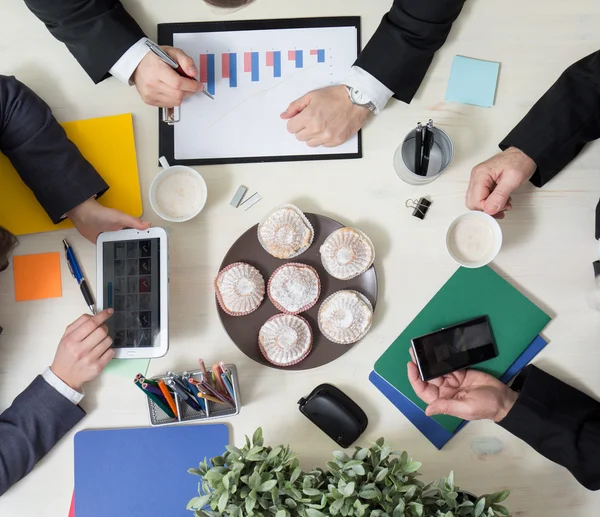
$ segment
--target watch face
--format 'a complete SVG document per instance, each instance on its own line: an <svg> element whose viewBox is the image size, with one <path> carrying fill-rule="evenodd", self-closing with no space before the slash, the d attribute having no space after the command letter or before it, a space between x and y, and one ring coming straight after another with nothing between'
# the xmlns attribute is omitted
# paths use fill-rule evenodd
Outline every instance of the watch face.
<svg viewBox="0 0 600 517"><path fill-rule="evenodd" d="M351 100L356 104L363 106L364 106L370 103L370 99L365 95L358 90L353 88L350 91Z"/></svg>

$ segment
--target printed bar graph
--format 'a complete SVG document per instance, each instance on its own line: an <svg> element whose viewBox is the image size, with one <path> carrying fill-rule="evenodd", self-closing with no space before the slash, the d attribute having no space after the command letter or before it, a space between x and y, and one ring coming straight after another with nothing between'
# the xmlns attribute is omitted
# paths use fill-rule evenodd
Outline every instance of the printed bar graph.
<svg viewBox="0 0 600 517"><path fill-rule="evenodd" d="M281 51L267 51L266 54L266 65L273 68L273 77L277 78L281 77Z"/></svg>
<svg viewBox="0 0 600 517"><path fill-rule="evenodd" d="M261 52L243 52L243 63L239 63L245 73L250 74L250 82L260 82L260 71L261 65L273 69L273 78L281 78L283 73L282 50L264 51L264 59L261 63ZM199 81L206 85L206 89L211 95L215 95L216 85L216 54L204 53L199 55ZM237 88L239 84L238 71L238 53L227 52L221 54L221 63L220 78L228 80L229 88ZM316 57L316 63L326 63L325 49L311 49L306 51L307 66L314 65ZM293 62L293 67L302 70L305 66L304 50L294 50L288 50L288 61Z"/></svg>
<svg viewBox="0 0 600 517"><path fill-rule="evenodd" d="M199 81L204 84L206 84L207 91L212 95L216 94L215 93L215 54L200 54L199 59Z"/></svg>

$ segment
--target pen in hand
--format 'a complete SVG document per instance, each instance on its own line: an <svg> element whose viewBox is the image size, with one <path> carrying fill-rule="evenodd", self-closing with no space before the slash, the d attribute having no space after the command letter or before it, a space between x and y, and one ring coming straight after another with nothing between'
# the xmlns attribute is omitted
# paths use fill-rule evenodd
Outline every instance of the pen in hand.
<svg viewBox="0 0 600 517"><path fill-rule="evenodd" d="M68 266L71 273L78 283L84 299L93 315L97 313L94 299L80 268L74 253L67 241L63 238L63 243Z"/></svg>
<svg viewBox="0 0 600 517"><path fill-rule="evenodd" d="M145 44L159 59L168 65L172 68L181 76L196 81L196 78L191 76L187 74L179 64L165 52L156 44L150 40L146 40ZM211 99L214 100L214 98L204 87L202 92Z"/></svg>

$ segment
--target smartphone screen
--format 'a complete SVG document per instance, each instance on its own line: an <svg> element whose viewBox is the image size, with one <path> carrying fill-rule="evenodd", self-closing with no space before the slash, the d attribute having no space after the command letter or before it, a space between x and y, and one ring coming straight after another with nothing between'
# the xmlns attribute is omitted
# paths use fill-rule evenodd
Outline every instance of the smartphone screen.
<svg viewBox="0 0 600 517"><path fill-rule="evenodd" d="M113 307L115 313L108 321L109 334L113 339L113 348L132 347L152 347L160 345L161 316L160 311L160 238L155 238L107 242L103 243L103 267L105 308Z"/></svg>
<svg viewBox="0 0 600 517"><path fill-rule="evenodd" d="M429 380L476 364L492 358L498 355L497 348L492 333L487 316L484 316L419 337L412 339L413 352L423 380Z"/></svg>

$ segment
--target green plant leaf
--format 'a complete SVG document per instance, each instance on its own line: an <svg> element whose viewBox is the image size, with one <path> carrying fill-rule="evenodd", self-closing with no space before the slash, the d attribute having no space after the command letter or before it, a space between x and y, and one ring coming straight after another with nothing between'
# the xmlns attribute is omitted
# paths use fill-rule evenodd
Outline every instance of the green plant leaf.
<svg viewBox="0 0 600 517"><path fill-rule="evenodd" d="M355 482L350 482L341 490L343 494L347 497L348 497L352 496L355 492Z"/></svg>
<svg viewBox="0 0 600 517"><path fill-rule="evenodd" d="M408 506L416 517L422 517L423 513L423 504L416 502L410 502Z"/></svg>
<svg viewBox="0 0 600 517"><path fill-rule="evenodd" d="M415 462L411 461L404 467L404 471L405 473L409 473L416 472L422 465L423 464L419 462Z"/></svg>
<svg viewBox="0 0 600 517"><path fill-rule="evenodd" d="M257 428L253 435L252 440L252 444L254 445L259 444L257 443L263 439L263 437L262 428L258 427L260 428Z"/></svg>
<svg viewBox="0 0 600 517"><path fill-rule="evenodd" d="M399 499L397 506L393 509L392 517L404 517L405 504L403 499Z"/></svg>
<svg viewBox="0 0 600 517"><path fill-rule="evenodd" d="M192 498L189 502L186 508L188 510L199 510L203 508L208 502L211 498L212 497L209 493L208 495L197 497Z"/></svg>
<svg viewBox="0 0 600 517"><path fill-rule="evenodd" d="M382 468L384 469L380 470L375 479L375 482L378 483L384 480L388 474L389 470L388 468Z"/></svg>
<svg viewBox="0 0 600 517"><path fill-rule="evenodd" d="M227 451L235 457L238 458L242 456L242 451L236 447L232 445L227 445L226 448Z"/></svg>
<svg viewBox="0 0 600 517"><path fill-rule="evenodd" d="M340 511L344 503L344 499L338 499L333 502L329 508L329 510L330 514L334 516L338 514Z"/></svg>
<svg viewBox="0 0 600 517"><path fill-rule="evenodd" d="M307 508L306 511L307 516L310 517L327 517L325 514L318 510L313 508Z"/></svg>
<svg viewBox="0 0 600 517"><path fill-rule="evenodd" d="M320 496L321 494L321 490L313 488L303 488L302 492L306 495L309 496Z"/></svg>
<svg viewBox="0 0 600 517"><path fill-rule="evenodd" d="M223 513L228 503L229 498L229 494L225 491L220 497L218 503L218 509L220 513Z"/></svg>
<svg viewBox="0 0 600 517"><path fill-rule="evenodd" d="M384 444L384 439L385 438L381 437L380 438L375 441L377 442L375 442L377 446L382 447Z"/></svg>
<svg viewBox="0 0 600 517"><path fill-rule="evenodd" d="M409 486L405 493L404 499L406 500L409 499L409 500L413 498L416 492L418 486L412 485L410 486Z"/></svg>
<svg viewBox="0 0 600 517"><path fill-rule="evenodd" d="M381 493L379 491L375 490L361 490L363 491L359 492L359 497L363 499L369 500L378 498L379 497Z"/></svg>
<svg viewBox="0 0 600 517"><path fill-rule="evenodd" d="M295 483L296 481L300 476L302 472L302 470L300 467L296 467L293 471L290 477L290 481L291 483Z"/></svg>
<svg viewBox="0 0 600 517"><path fill-rule="evenodd" d="M334 458L341 461L345 463L349 461L350 459L348 455L345 452L341 451L334 451L333 454Z"/></svg>
<svg viewBox="0 0 600 517"><path fill-rule="evenodd" d="M279 509L275 515L275 517L286 517L287 515L287 514L286 510L282 509L280 511Z"/></svg>
<svg viewBox="0 0 600 517"><path fill-rule="evenodd" d="M510 490L504 490L504 491L497 493L491 495L490 500L491 504L499 503L507 499L510 494Z"/></svg>
<svg viewBox="0 0 600 517"><path fill-rule="evenodd" d="M213 466L217 467L218 466L224 466L225 464L225 462L222 456L216 456L210 459Z"/></svg>
<svg viewBox="0 0 600 517"><path fill-rule="evenodd" d="M366 471L363 465L355 465L353 468L354 473L358 474L356 475L361 475L361 476L366 474Z"/></svg>
<svg viewBox="0 0 600 517"><path fill-rule="evenodd" d="M369 453L369 449L365 448L362 448L357 450L353 457L354 457L354 459L362 461L366 459L367 458Z"/></svg>
<svg viewBox="0 0 600 517"><path fill-rule="evenodd" d="M492 505L493 510L499 514L506 517L510 517L511 514L507 508L501 505L493 504L495 505Z"/></svg>
<svg viewBox="0 0 600 517"><path fill-rule="evenodd" d="M450 490L454 490L455 486L454 485L454 471L451 471L446 481L449 486Z"/></svg>
<svg viewBox="0 0 600 517"><path fill-rule="evenodd" d="M254 471L248 480L248 486L253 490L259 491L258 490L261 484L261 475L256 471Z"/></svg>
<svg viewBox="0 0 600 517"><path fill-rule="evenodd" d="M253 510L256 505L256 498L247 497L245 500L245 507L247 514L251 514Z"/></svg>
<svg viewBox="0 0 600 517"><path fill-rule="evenodd" d="M480 498L475 505L474 512L474 517L480 517L482 514L484 510L485 506L485 498Z"/></svg>
<svg viewBox="0 0 600 517"><path fill-rule="evenodd" d="M293 509L297 508L298 505L297 504L293 499L288 497L289 498L286 498L284 502L285 502L286 506Z"/></svg>
<svg viewBox="0 0 600 517"><path fill-rule="evenodd" d="M258 489L258 492L267 492L271 490L277 485L277 479L273 479L271 480L266 481L259 485Z"/></svg>
<svg viewBox="0 0 600 517"><path fill-rule="evenodd" d="M203 476L202 471L199 469L194 468L190 468L186 471L189 473L193 475L199 476Z"/></svg>

